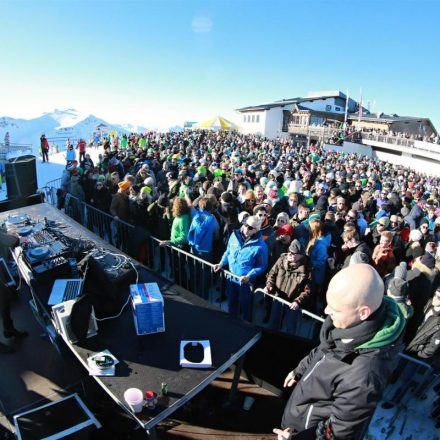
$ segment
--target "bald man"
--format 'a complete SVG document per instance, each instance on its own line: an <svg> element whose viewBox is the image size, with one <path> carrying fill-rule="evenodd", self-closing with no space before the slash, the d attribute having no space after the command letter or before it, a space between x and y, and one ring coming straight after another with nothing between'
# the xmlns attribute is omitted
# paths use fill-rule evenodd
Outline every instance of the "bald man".
<svg viewBox="0 0 440 440"><path fill-rule="evenodd" d="M361 439L363 431L377 404L392 372L398 352L403 348L401 339L405 324L405 320L399 308L393 299L384 295L384 284L376 270L368 264L356 264L343 269L332 278L327 291L327 306L325 311L328 316L322 327L320 337L320 345L311 351L285 379L284 387L294 387L290 398L285 408L282 421L282 429L273 429L279 440L292 438L294 433L321 426L325 423L330 424L336 439Z"/></svg>

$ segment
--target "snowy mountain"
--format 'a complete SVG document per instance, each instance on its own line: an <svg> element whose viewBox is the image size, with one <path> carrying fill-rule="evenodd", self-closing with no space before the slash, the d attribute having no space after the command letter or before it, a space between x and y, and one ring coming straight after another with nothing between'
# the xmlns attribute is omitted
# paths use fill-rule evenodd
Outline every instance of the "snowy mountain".
<svg viewBox="0 0 440 440"><path fill-rule="evenodd" d="M32 144L36 154L40 144L39 138L44 132L50 143L58 144L60 147L64 147L65 141L68 137L73 141L79 138L83 138L89 140L96 128L100 125L109 131L116 131L120 134L134 132L146 131L148 128L132 125L112 124L93 115L86 116L82 115L74 109L69 109L63 110L55 109L53 112L44 114L34 119L17 119L9 117L0 117L0 143L4 141L6 132L9 132L11 144Z"/></svg>

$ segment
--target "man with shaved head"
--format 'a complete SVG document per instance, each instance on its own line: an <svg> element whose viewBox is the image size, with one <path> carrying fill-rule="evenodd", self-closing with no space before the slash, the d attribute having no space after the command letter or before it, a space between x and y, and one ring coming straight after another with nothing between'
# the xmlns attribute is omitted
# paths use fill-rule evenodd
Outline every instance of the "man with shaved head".
<svg viewBox="0 0 440 440"><path fill-rule="evenodd" d="M398 352L403 348L401 339L405 324L405 320L402 313L393 299L384 295L384 284L376 270L368 264L356 264L343 269L332 278L327 291L327 306L325 311L328 316L323 324L320 335L320 345L311 351L285 379L284 387L294 387L290 398L285 408L282 423L282 429L273 429L280 440L290 438L296 432L330 426L335 439L361 439L366 424L373 413L392 372Z"/></svg>

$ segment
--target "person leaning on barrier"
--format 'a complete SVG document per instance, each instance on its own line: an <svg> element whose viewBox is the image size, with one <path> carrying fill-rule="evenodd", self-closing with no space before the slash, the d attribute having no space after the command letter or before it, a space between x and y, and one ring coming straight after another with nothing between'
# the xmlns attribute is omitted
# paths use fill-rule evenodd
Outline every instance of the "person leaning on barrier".
<svg viewBox="0 0 440 440"><path fill-rule="evenodd" d="M219 264L214 265L214 271L218 272L222 267L229 266L229 270L238 277L232 277L227 280L227 295L228 299L229 313L234 316L238 316L240 308L244 318L250 322L252 313L250 291L250 283L253 283L259 275L263 274L267 267L268 261L268 248L261 235L260 228L261 221L256 216L248 216L241 228L233 231L229 239L226 251L224 253Z"/></svg>
<svg viewBox="0 0 440 440"><path fill-rule="evenodd" d="M119 220L128 221L130 213L129 212L129 197L130 183L125 180L118 183L118 192L113 195L109 210L111 214L115 220Z"/></svg>
<svg viewBox="0 0 440 440"><path fill-rule="evenodd" d="M405 325L405 319L394 300L384 296L384 283L375 269L368 264L356 264L343 269L334 276L330 282L327 293L327 306L325 310L328 316L322 326L319 346L312 350L286 378L284 383L284 387L294 387L282 417L282 429L273 429L280 439L290 439L294 433L317 426L321 422L329 422L335 439L361 440L365 427L373 413L387 383L399 351L402 347L401 340Z"/></svg>
<svg viewBox="0 0 440 440"><path fill-rule="evenodd" d="M311 272L308 259L299 241L295 239L291 243L287 253L282 254L278 259L268 274L266 284L265 290L272 295L279 297L290 302L290 310L286 311L286 324L287 332L294 334L299 313L299 308L302 303L310 293L311 277ZM269 328L276 330L281 328L283 317L283 304L277 300L273 300L269 322Z"/></svg>

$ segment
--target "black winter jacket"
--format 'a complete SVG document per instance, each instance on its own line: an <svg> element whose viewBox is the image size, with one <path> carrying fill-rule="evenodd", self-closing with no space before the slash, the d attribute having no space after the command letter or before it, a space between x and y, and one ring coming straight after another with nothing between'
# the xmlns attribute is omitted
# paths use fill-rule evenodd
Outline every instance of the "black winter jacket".
<svg viewBox="0 0 440 440"><path fill-rule="evenodd" d="M420 325L414 338L408 345L406 350L409 354L417 356L419 358L426 360L433 360L434 356L439 354L440 342L440 314L434 314L430 316ZM424 312L426 314L432 306L432 300L430 300L425 307Z"/></svg>
<svg viewBox="0 0 440 440"><path fill-rule="evenodd" d="M301 431L318 425L320 421L330 419L336 439L360 440L363 429L373 413L391 374L394 369L398 352L403 348L401 342L402 326L397 335L397 339L393 342L380 348L345 349L329 346L324 339L325 328L332 328L331 320L328 316L321 333L321 344L302 360L294 372L298 380L293 390L284 412L282 422L283 429L289 427L296 431Z"/></svg>

